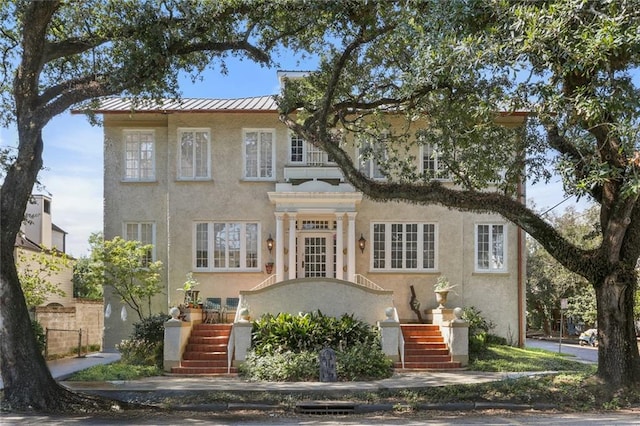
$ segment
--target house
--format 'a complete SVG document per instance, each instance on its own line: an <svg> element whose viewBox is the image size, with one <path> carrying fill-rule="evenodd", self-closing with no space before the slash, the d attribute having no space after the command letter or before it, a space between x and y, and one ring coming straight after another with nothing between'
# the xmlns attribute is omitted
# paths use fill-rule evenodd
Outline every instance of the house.
<svg viewBox="0 0 640 426"><path fill-rule="evenodd" d="M71 352L78 353L78 343L81 342L85 349L91 346L100 348L102 341L104 324L102 310L103 305L101 301L86 300L75 298L73 290L73 272L75 259L67 255L65 262L52 262L56 267L55 271L42 263L43 259L47 261L66 253L66 232L52 222L52 197L35 193L28 204L21 229L16 239L14 256L16 260L16 266L19 274L27 272L36 275L57 287L62 293L47 293L44 302L36 306L29 306L32 319L38 321L46 333L47 343L45 352L49 355L64 355Z"/></svg>
<svg viewBox="0 0 640 426"><path fill-rule="evenodd" d="M520 230L497 215L458 212L439 206L417 206L406 203L383 203L370 200L354 189L324 152L291 133L279 120L273 96L259 96L240 99L186 99L137 105L134 112L128 99L106 98L95 112L104 117L104 235L108 240L117 236L154 244L153 259L163 261L165 293L154 301L157 312L165 312L183 302L184 294L178 291L190 271L198 281L200 296L227 299L266 283L322 277L359 283L366 282L393 292L393 301L402 322L418 321L409 303L412 285L423 311L437 306L432 286L442 274L457 286L449 299L449 306L474 306L497 326L493 331L516 344L524 342L524 239ZM113 315L106 320L104 348L108 351L130 334L131 324L126 315ZM427 147L418 153L422 167L439 167L431 151ZM374 162L365 160L359 166L372 177L382 178ZM112 304L114 312L122 312L122 302L106 293L104 302ZM353 146L354 162L358 159L357 147Z"/></svg>

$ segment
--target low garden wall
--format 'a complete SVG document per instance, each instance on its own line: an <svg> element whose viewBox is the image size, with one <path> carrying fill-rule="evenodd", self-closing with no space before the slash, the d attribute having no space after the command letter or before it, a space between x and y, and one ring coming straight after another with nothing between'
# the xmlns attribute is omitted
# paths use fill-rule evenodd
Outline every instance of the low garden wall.
<svg viewBox="0 0 640 426"><path fill-rule="evenodd" d="M300 312L310 312L320 310L325 316L339 317L345 314L353 314L355 318L373 324L385 319L385 309L394 306L393 299L393 291L387 290L377 290L362 286L351 282L326 278L306 278L279 282L261 289L240 292L242 304L249 309L250 318L255 319L266 313L276 314L281 313L296 314Z"/></svg>
<svg viewBox="0 0 640 426"><path fill-rule="evenodd" d="M87 347L94 344L101 348L104 326L103 302L78 299L74 299L74 306L39 306L34 309L34 317L40 324L45 332L49 328L47 339L47 355L63 355L77 352L79 343L79 330L81 330L81 345Z"/></svg>

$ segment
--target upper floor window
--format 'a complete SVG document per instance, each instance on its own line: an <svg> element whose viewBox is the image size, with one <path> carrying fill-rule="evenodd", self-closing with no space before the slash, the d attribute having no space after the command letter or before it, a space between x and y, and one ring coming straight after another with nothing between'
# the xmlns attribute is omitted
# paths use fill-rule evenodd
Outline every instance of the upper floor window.
<svg viewBox="0 0 640 426"><path fill-rule="evenodd" d="M506 271L507 266L506 259L506 229L504 224L476 224L476 248L475 252L476 264L476 271L483 272L501 272Z"/></svg>
<svg viewBox="0 0 640 426"><path fill-rule="evenodd" d="M254 222L202 222L195 225L194 245L195 249L194 258L194 267L199 270L249 270L254 271L259 269L258 258L258 250L259 224Z"/></svg>
<svg viewBox="0 0 640 426"><path fill-rule="evenodd" d="M134 241L138 241L143 245L153 245L147 252L143 261L146 264L153 262L155 259L155 223L151 222L126 222L124 225L124 234L126 240Z"/></svg>
<svg viewBox="0 0 640 426"><path fill-rule="evenodd" d="M289 159L290 163L311 166L322 166L332 162L329 158L327 153L321 149L299 137L296 133L291 133L290 138L290 155Z"/></svg>
<svg viewBox="0 0 640 426"><path fill-rule="evenodd" d="M449 179L449 175L440 153L438 150L437 145L431 144L421 145L422 153L422 171L434 179Z"/></svg>
<svg viewBox="0 0 640 426"><path fill-rule="evenodd" d="M246 179L269 180L273 180L275 176L274 166L275 162L275 131L272 129L244 129L243 134L244 168L244 176Z"/></svg>
<svg viewBox="0 0 640 426"><path fill-rule="evenodd" d="M155 157L154 153L155 147L155 136L153 130L124 130L125 154L125 164L124 179L132 181L150 181L155 180Z"/></svg>
<svg viewBox="0 0 640 426"><path fill-rule="evenodd" d="M178 174L178 178L187 180L192 179L207 179L211 177L210 170L210 134L208 129L179 129L178 135L180 144Z"/></svg>
<svg viewBox="0 0 640 426"><path fill-rule="evenodd" d="M361 140L357 156L359 164L359 170L368 177L372 179L385 179L379 163L387 158L387 154L384 140Z"/></svg>
<svg viewBox="0 0 640 426"><path fill-rule="evenodd" d="M436 224L430 223L373 223L372 269L376 270L436 270L437 229Z"/></svg>

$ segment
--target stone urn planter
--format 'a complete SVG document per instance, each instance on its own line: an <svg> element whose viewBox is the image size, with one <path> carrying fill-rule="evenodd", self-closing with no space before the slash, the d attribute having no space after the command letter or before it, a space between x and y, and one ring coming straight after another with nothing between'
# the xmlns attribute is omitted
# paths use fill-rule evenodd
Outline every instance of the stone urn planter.
<svg viewBox="0 0 640 426"><path fill-rule="evenodd" d="M445 309L445 305L447 300L448 293L455 287L455 285L451 285L448 280L446 276L440 276L434 286L434 291L436 295L436 302L439 304L438 309Z"/></svg>
<svg viewBox="0 0 640 426"><path fill-rule="evenodd" d="M444 309L447 300L447 296L449 292L448 290L444 291L437 291L435 292L436 298L436 302L439 304L438 309Z"/></svg>

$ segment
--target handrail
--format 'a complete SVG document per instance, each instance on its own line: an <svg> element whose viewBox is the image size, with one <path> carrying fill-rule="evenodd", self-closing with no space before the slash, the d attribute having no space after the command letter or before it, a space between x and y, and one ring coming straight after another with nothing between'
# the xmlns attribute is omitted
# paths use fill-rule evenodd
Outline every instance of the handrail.
<svg viewBox="0 0 640 426"><path fill-rule="evenodd" d="M355 274L354 277L354 283L367 288L380 291L384 291L384 288L381 287L361 274Z"/></svg>
<svg viewBox="0 0 640 426"><path fill-rule="evenodd" d="M398 341L398 348L400 356L401 364L403 370L405 367L405 342L401 326L400 329ZM399 324L399 318L397 310L394 306L393 308L394 312L394 321L398 322Z"/></svg>
<svg viewBox="0 0 640 426"><path fill-rule="evenodd" d="M250 290L253 291L268 287L276 283L276 276L274 273L262 282Z"/></svg>
<svg viewBox="0 0 640 426"><path fill-rule="evenodd" d="M227 352L228 356L227 365L228 369L227 374L231 374L231 368L234 354L235 342L234 324L232 324L228 343Z"/></svg>

